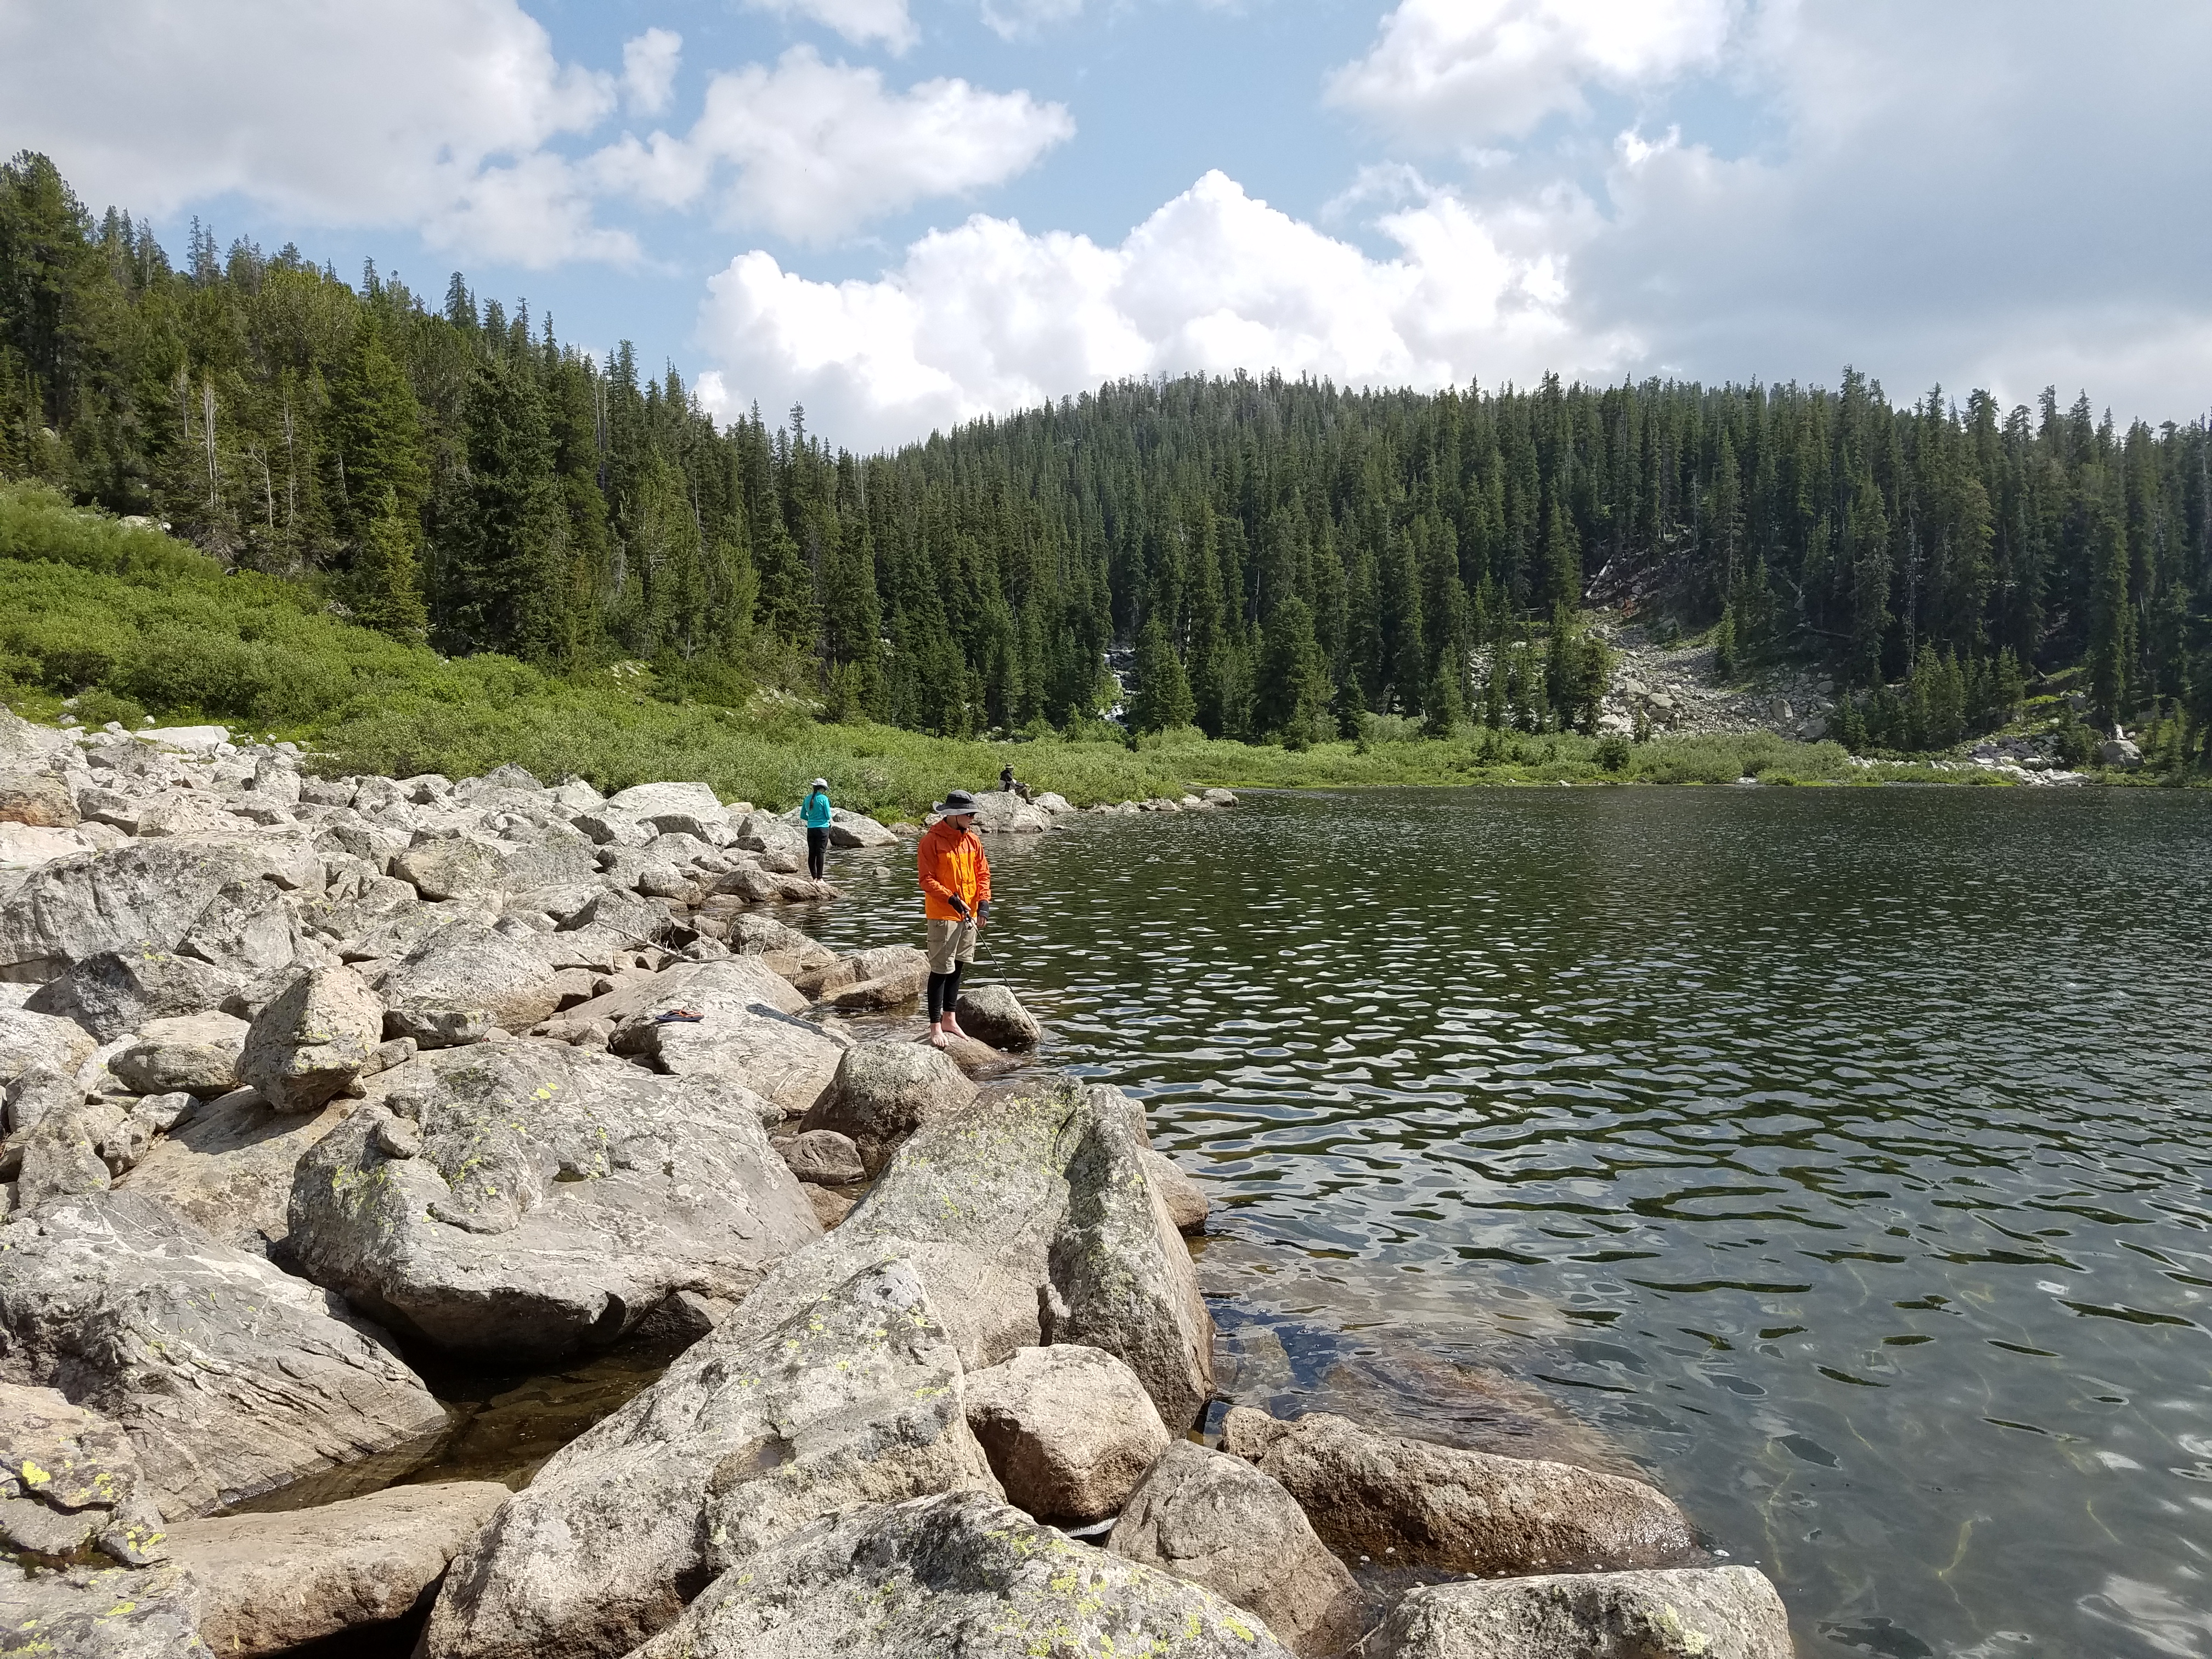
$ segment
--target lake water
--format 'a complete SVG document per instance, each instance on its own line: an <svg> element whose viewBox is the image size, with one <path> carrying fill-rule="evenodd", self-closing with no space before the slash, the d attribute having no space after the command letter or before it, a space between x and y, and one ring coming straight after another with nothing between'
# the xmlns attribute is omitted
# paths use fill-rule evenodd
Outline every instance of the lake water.
<svg viewBox="0 0 2212 1659"><path fill-rule="evenodd" d="M1085 820L1080 830L993 845L999 900L978 977L1005 977L1050 1022L1049 1060L1143 1095L1158 1146L1203 1176L1218 1206L1200 1261L1223 1330L1224 1387L1284 1412L1333 1405L1472 1443L1567 1446L1581 1425L1644 1468L1729 1558L1760 1564L1782 1588L1806 1655L2212 1656L2212 796L2160 792L1746 788L1397 792L1255 797L1229 813ZM805 924L839 945L920 938L919 908L904 854L844 857L849 897Z"/></svg>

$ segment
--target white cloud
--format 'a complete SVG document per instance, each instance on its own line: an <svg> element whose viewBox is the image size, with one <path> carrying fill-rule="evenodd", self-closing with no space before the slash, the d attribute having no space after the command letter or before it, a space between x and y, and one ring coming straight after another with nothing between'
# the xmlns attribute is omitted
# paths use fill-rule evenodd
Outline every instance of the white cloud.
<svg viewBox="0 0 2212 1659"><path fill-rule="evenodd" d="M918 41L919 31L909 14L907 0L745 0L750 7L787 17L795 15L826 26L857 46L879 41L895 53L902 53Z"/></svg>
<svg viewBox="0 0 2212 1659"><path fill-rule="evenodd" d="M742 255L710 282L701 337L719 367L713 386L729 413L755 399L773 409L803 400L822 431L854 446L894 443L987 412L1007 410L1133 374L1275 369L1358 383L1441 385L1535 374L1548 366L1602 374L1632 349L1624 337L1577 338L1563 321L1562 252L1581 222L1570 204L1480 219L1462 203L1434 191L1377 222L1401 253L1380 261L1253 198L1217 171L1160 209L1115 247L1060 231L1032 235L1013 222L981 216L914 243L899 266L876 281L811 282L760 251Z"/></svg>
<svg viewBox="0 0 2212 1659"><path fill-rule="evenodd" d="M628 238L593 228L580 185L544 146L559 135L587 131L613 108L613 79L557 62L544 30L511 0L391 0L375 8L287 4L282 0L209 0L185 8L157 0L111 0L94 7L7 4L0 18L0 145L44 149L90 202L158 214L234 191L301 224L415 225L437 245L543 265L576 257L628 258L635 252ZM519 216L542 215L538 235L517 240Z"/></svg>
<svg viewBox="0 0 2212 1659"><path fill-rule="evenodd" d="M992 94L957 79L932 79L900 94L888 90L878 70L827 64L808 46L790 49L772 70L757 64L714 77L701 118L683 139L658 132L644 142L628 136L594 160L601 180L665 206L687 207L707 192L726 167L732 173L720 197L724 217L808 242L836 239L874 217L933 197L963 194L1011 178L1074 132L1074 124L1064 105L1038 101L1025 92Z"/></svg>
<svg viewBox="0 0 2212 1659"><path fill-rule="evenodd" d="M1071 21L1081 13L1085 0L983 0L981 13L984 22L1003 39L1009 40L1032 35L1046 27Z"/></svg>
<svg viewBox="0 0 2212 1659"><path fill-rule="evenodd" d="M1583 88L1592 81L1619 89L1663 81L1717 60L1729 33L1738 0L1401 0L1367 56L1334 72L1327 83L1328 100L1418 139L1448 143L1525 134L1549 114L1586 110Z"/></svg>
<svg viewBox="0 0 2212 1659"><path fill-rule="evenodd" d="M623 89L625 106L634 112L650 115L663 112L670 104L682 48L682 36L675 32L655 27L624 43Z"/></svg>

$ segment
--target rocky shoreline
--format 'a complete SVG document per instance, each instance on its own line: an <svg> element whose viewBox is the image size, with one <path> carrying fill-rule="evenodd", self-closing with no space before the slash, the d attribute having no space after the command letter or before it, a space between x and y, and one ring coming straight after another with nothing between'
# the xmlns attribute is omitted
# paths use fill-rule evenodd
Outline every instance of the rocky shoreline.
<svg viewBox="0 0 2212 1659"><path fill-rule="evenodd" d="M927 972L921 951L891 945L838 957L774 911L836 896L807 876L796 822L678 781L600 794L504 767L480 779L314 778L286 745L234 744L222 728L61 733L0 714L0 1655L281 1654L349 1633L434 1659L1158 1654L1431 1659L1607 1654L1767 1659L1791 1651L1781 1601L1755 1570L1715 1564L1668 1498L1621 1473L1428 1443L1317 1413L1286 1423L1220 1397L1211 1319L1184 1236L1206 1225L1204 1193L1150 1143L1140 1103L1030 1063L1040 1028L1006 986L974 987L959 1007L973 1040L939 1052L889 1028ZM674 1353L660 1376L545 1460L520 1490L479 1480L404 1484L453 1431L418 1366L559 1364L636 1341ZM1075 820L1064 800L988 795L986 830L1038 833ZM837 845L892 848L902 830L841 813ZM1212 792L1104 811L1220 810L1234 798Z"/></svg>

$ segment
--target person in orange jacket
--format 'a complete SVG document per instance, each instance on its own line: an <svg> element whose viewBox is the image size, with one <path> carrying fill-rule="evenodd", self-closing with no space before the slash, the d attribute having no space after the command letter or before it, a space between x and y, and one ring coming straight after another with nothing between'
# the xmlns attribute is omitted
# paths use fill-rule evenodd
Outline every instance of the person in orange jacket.
<svg viewBox="0 0 2212 1659"><path fill-rule="evenodd" d="M937 817L917 845L917 872L924 897L928 942L927 1009L930 1023L927 1041L941 1049L955 1036L964 1036L954 1014L963 965L973 960L979 931L988 924L992 896L989 867L979 837L973 830L978 805L967 791L955 790L932 809Z"/></svg>

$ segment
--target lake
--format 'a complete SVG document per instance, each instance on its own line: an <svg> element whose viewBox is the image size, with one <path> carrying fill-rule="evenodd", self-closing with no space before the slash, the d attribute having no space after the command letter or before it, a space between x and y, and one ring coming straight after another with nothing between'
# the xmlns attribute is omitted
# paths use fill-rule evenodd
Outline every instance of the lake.
<svg viewBox="0 0 2212 1659"><path fill-rule="evenodd" d="M1601 1439L1644 1468L1731 1559L1759 1564L1782 1589L1808 1656L2212 1655L2212 795L2158 792L1744 788L1375 792L1256 796L1227 813L1085 819L1075 832L994 841L999 900L977 976L1006 978L1050 1024L1048 1060L1144 1097L1158 1146L1201 1176L1218 1206L1200 1261L1222 1328L1224 1389L1283 1413L1330 1406L1465 1441L1525 1431L1530 1449ZM842 858L850 897L804 923L840 947L921 938L905 850Z"/></svg>

